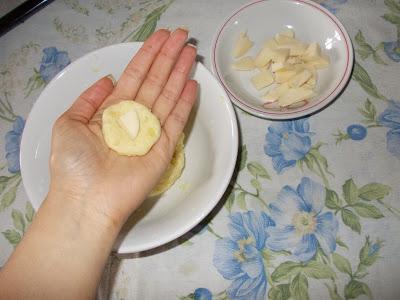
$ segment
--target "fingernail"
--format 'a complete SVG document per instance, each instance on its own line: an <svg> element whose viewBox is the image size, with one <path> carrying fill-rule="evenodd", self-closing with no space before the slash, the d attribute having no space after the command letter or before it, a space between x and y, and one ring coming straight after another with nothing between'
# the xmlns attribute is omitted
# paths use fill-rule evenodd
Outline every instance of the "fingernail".
<svg viewBox="0 0 400 300"><path fill-rule="evenodd" d="M188 29L190 28L184 25L177 28L185 31L187 32L191 31Z"/></svg>
<svg viewBox="0 0 400 300"><path fill-rule="evenodd" d="M171 28L169 27L161 27L157 28L160 30L164 30L171 31Z"/></svg>
<svg viewBox="0 0 400 300"><path fill-rule="evenodd" d="M197 45L191 43L187 43L187 46L189 46L195 49L197 49Z"/></svg>
<svg viewBox="0 0 400 300"><path fill-rule="evenodd" d="M108 74L106 77L110 79L112 82L113 86L117 85L116 84L116 81L113 75L112 74Z"/></svg>
<svg viewBox="0 0 400 300"><path fill-rule="evenodd" d="M176 34L179 30L186 32L187 34L189 33L189 29L187 27L183 26L176 28L172 33L172 34Z"/></svg>

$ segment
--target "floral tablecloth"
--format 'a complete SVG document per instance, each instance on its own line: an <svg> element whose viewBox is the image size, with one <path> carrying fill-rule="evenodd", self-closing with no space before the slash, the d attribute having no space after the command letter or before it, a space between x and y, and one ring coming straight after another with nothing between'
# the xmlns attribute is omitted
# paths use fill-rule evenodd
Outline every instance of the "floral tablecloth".
<svg viewBox="0 0 400 300"><path fill-rule="evenodd" d="M142 253L109 258L99 291L99 299L327 299L400 299L400 293L400 70L400 0L318 0L320 4L329 9L343 22L353 41L356 59L352 79L343 94L330 106L316 115L295 121L275 122L259 119L236 109L240 127L241 144L237 172L234 176L230 187L221 203L205 221L183 237L163 247ZM210 49L216 30L224 18L247 1L147 0L57 0L0 39L0 233L0 265L4 264L34 217L34 211L24 191L19 167L19 147L26 117L41 91L56 74L72 61L94 49L125 41L142 41L157 28L186 26L198 41L198 51L210 69Z"/></svg>

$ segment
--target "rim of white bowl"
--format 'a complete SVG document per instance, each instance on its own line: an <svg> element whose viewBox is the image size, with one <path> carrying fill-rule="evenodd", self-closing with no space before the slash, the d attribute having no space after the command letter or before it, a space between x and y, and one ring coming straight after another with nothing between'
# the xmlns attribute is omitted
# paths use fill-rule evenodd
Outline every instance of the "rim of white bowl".
<svg viewBox="0 0 400 300"><path fill-rule="evenodd" d="M336 16L320 5L310 0L281 0L279 1L295 2L307 5L323 13L333 22L335 26L340 32L344 40L346 47L346 67L339 82L333 90L325 97L321 99L316 99L312 101L312 105L304 107L295 108L288 111L269 111L248 103L242 98L237 95L231 90L221 74L220 70L218 67L216 56L216 52L220 37L225 28L232 18L233 18L247 8L254 5L273 0L257 0L242 6L224 20L214 40L212 48L212 56L211 58L213 71L230 97L229 97L234 104L251 114L260 117L273 120L285 120L303 117L317 112L328 105L330 103L340 94L350 79L354 62L354 55L352 43L348 33L344 26Z"/></svg>

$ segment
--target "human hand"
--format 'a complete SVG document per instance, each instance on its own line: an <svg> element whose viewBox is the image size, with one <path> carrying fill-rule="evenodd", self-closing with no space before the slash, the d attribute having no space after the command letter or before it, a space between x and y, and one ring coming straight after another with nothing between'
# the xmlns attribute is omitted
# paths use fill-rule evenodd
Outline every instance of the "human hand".
<svg viewBox="0 0 400 300"><path fill-rule="evenodd" d="M159 30L150 37L131 61L115 86L110 78L102 78L84 92L64 114L56 121L53 131L50 165L51 176L50 191L26 233L0 274L0 299L57 299L61 297L65 299L94 299L96 291L104 265L120 229L133 210L137 208L156 184L167 167L172 156L178 139L185 125L197 95L197 82L187 79L196 55L195 47L186 46L187 32L179 29L172 33L166 30ZM163 130L158 141L146 155L139 157L121 156L108 148L103 139L101 125L102 111L108 106L131 98L147 106L159 119Z"/></svg>
<svg viewBox="0 0 400 300"><path fill-rule="evenodd" d="M112 80L106 77L101 79L84 92L66 112L57 120L53 129L50 166L51 176L50 193L46 201L68 201L72 203L77 214L83 214L92 218L105 218L110 221L116 229L120 228L132 212L139 206L156 184L167 167L173 155L177 141L185 125L197 95L197 83L188 77L196 55L196 48L186 44L187 32L179 29L171 33L166 30L159 30L150 37L131 61L114 87ZM158 141L146 155L139 157L121 156L107 147L103 139L101 127L101 116L104 109L111 105L127 99L132 99L145 105L159 118L163 130Z"/></svg>

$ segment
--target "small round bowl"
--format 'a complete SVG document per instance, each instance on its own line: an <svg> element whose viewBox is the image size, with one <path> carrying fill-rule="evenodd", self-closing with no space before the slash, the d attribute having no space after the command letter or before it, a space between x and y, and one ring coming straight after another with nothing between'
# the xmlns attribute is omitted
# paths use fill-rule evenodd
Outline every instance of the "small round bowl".
<svg viewBox="0 0 400 300"><path fill-rule="evenodd" d="M227 18L218 32L212 48L212 58L213 70L217 77L228 92L233 103L242 109L253 115L268 119L279 120L298 118L317 112L334 100L341 92L350 78L353 64L354 56L351 40L344 27L337 18L326 9L312 1L306 0L266 0L252 2L240 8ZM295 32L296 38L306 43L317 42L321 47L323 52L329 56L331 63L327 69L319 70L316 89L316 96L308 101L291 108L270 109L263 106L262 94L267 90L258 91L251 85L250 80L255 71L246 72L233 70L231 66L234 60L231 54L234 43L241 32L246 32L254 44L246 55L255 56L266 40L287 29L291 29Z"/></svg>
<svg viewBox="0 0 400 300"><path fill-rule="evenodd" d="M119 253L131 253L158 247L179 237L198 224L216 205L227 188L235 166L238 146L238 132L235 112L227 95L213 75L202 64L197 64L192 77L199 82L200 90L198 102L185 129L185 167L180 178L169 190L160 196L147 199L128 221L121 232L113 249ZM55 121L86 88L101 77L111 74L118 78L127 64L143 43L126 43L109 46L90 53L70 64L46 86L31 111L26 123L21 142L21 170L24 186L29 198L36 209L40 206L48 191L49 185L49 165L51 130Z"/></svg>

